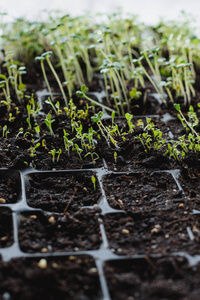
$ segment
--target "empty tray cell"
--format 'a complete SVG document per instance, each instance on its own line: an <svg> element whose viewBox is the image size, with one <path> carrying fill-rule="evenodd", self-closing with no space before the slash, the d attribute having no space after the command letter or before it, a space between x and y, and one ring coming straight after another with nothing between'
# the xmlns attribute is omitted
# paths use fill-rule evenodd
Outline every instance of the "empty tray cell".
<svg viewBox="0 0 200 300"><path fill-rule="evenodd" d="M177 185L171 174L164 172L157 172L153 173L147 172L143 173L137 172L139 173L121 174L111 174L104 177L103 181L104 187L106 194L107 199L111 207L116 209L120 209L132 211L142 211L152 209L150 210L168 209L170 205L173 205L173 198L177 197L177 193L182 193L178 189Z"/></svg>
<svg viewBox="0 0 200 300"><path fill-rule="evenodd" d="M0 204L6 204L15 203L18 201L21 191L21 185L20 174L18 171L12 170L2 170L4 169L0 170Z"/></svg>
<svg viewBox="0 0 200 300"><path fill-rule="evenodd" d="M200 254L199 239L199 224L195 223L194 217L189 214L186 214L182 207L176 206L178 207L170 212L160 211L153 213L151 211L138 214L133 216L125 214L109 214L104 217L104 224L109 244L111 251L118 255L128 255L126 256L141 254L169 254L177 252L186 252L192 255Z"/></svg>
<svg viewBox="0 0 200 300"><path fill-rule="evenodd" d="M199 275L200 269L200 264L194 267L190 267L185 259L181 257L167 257L156 259L152 259L147 256L143 259L134 259L109 261L105 265L105 273L111 297L112 300L157 300L169 300L176 299L184 300L188 299L195 300L199 300L200 286L200 279Z"/></svg>
<svg viewBox="0 0 200 300"><path fill-rule="evenodd" d="M41 212L33 214L34 213L26 213L19 215L20 222L19 231L19 243L22 251L31 253L38 252L44 252L42 253L58 251L60 252L66 251L70 252L74 251L95 250L99 248L101 243L101 239L98 220L99 213L99 209L83 209L73 214L59 215L43 213Z"/></svg>
<svg viewBox="0 0 200 300"><path fill-rule="evenodd" d="M29 206L36 208L40 208L46 211L57 212L61 213L69 211L78 211L81 207L86 206L91 206L96 205L100 196L100 190L97 178L96 178L94 173L90 172L63 172L59 173L55 172L42 172L40 173L36 173L30 174L26 177L28 180L26 191L27 197L27 202ZM92 180L92 177L95 177L95 184Z"/></svg>
<svg viewBox="0 0 200 300"><path fill-rule="evenodd" d="M8 247L12 245L13 243L13 228L12 213L10 209L3 207L1 207L0 210L0 248Z"/></svg>
<svg viewBox="0 0 200 300"><path fill-rule="evenodd" d="M94 260L88 256L70 256L63 258L36 258L38 259L25 258L13 259L7 263L3 262L0 263L0 299L19 299L40 300L49 299L53 300L80 299L88 299L95 300L100 299L101 292L98 274Z"/></svg>

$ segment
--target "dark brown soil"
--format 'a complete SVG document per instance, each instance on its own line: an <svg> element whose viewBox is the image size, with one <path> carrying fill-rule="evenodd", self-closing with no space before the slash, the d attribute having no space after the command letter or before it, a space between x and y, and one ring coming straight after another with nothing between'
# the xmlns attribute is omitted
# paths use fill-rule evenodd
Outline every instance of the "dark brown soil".
<svg viewBox="0 0 200 300"><path fill-rule="evenodd" d="M132 300L175 300L198 300L200 291L199 287L200 281L199 275L200 265L194 267L190 267L185 259L181 257L164 257L156 259L150 258L147 255L146 258L140 259L109 261L105 263L105 272L112 300L125 300L123 299Z"/></svg>
<svg viewBox="0 0 200 300"><path fill-rule="evenodd" d="M148 210L155 211L164 210L174 205L174 199L178 198L182 198L182 192L179 190L177 185L171 174L164 172L153 172L155 173L147 172L143 173L139 172L124 174L118 174L118 173L105 176L103 180L104 187L106 194L107 199L111 207L117 209L121 209L127 211L135 212L150 211Z"/></svg>
<svg viewBox="0 0 200 300"><path fill-rule="evenodd" d="M184 251L191 255L200 254L199 245L200 247L199 224L199 218L195 221L195 217L190 214L187 207L183 207L181 202L181 204L174 206L173 208L153 213L151 211L147 212L130 215L128 214L110 214L105 216L104 223L109 244L111 251L118 255L126 255L128 256L141 254L145 255L156 254L160 254L164 255Z"/></svg>
<svg viewBox="0 0 200 300"><path fill-rule="evenodd" d="M0 170L0 204L3 204L16 203L19 199L21 191L21 185L20 174L18 171L12 170L8 170L4 169L6 170Z"/></svg>
<svg viewBox="0 0 200 300"><path fill-rule="evenodd" d="M46 299L57 300L55 299L64 300L70 299L75 300L98 300L101 294L97 270L93 259L88 256L68 256L61 258L46 258L47 265L44 269L40 265L40 258L30 259L26 258L14 259L7 263L1 262L0 265L0 295L1 299L9 299L13 300L15 299L26 300L28 299L33 300L37 299L42 300Z"/></svg>
<svg viewBox="0 0 200 300"><path fill-rule="evenodd" d="M28 205L34 208L39 208L45 211L57 212L62 213L74 211L80 210L79 209L84 206L91 206L96 205L101 194L100 192L99 185L96 178L96 186L93 185L91 177L96 175L91 172L73 172L69 173L37 173L28 175L29 184L27 187L27 199Z"/></svg>
<svg viewBox="0 0 200 300"><path fill-rule="evenodd" d="M19 229L19 244L22 251L31 253L38 252L52 252L59 251L66 252L90 250L95 250L99 248L101 243L100 231L98 221L98 209L95 210L83 209L73 214L57 215L53 214L37 213L31 213L19 215L20 222Z"/></svg>
<svg viewBox="0 0 200 300"><path fill-rule="evenodd" d="M13 243L13 228L12 213L10 209L1 207L0 210L0 248L3 248L11 246Z"/></svg>

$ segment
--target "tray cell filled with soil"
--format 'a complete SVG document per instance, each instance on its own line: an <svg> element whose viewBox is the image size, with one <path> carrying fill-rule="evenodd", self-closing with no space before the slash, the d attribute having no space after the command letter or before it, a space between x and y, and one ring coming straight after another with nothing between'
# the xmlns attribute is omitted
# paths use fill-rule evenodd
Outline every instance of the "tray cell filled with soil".
<svg viewBox="0 0 200 300"><path fill-rule="evenodd" d="M97 205L99 198L101 194L97 178L96 178L94 173L90 172L77 172L45 172L28 174L26 177L26 192L27 202L30 207L43 209L44 211L57 212L62 213L70 211L78 211L81 207L86 206L92 206ZM92 179L95 176L95 184Z"/></svg>
<svg viewBox="0 0 200 300"><path fill-rule="evenodd" d="M34 259L26 258L13 259L8 262L0 262L0 295L1 299L36 299L41 300L46 299L50 299L54 300L58 299L62 300L71 299L89 299L96 300L100 298L101 292L97 270L93 259L88 256L70 256L63 258L38 258Z"/></svg>
<svg viewBox="0 0 200 300"><path fill-rule="evenodd" d="M104 217L104 224L109 245L112 252L118 255L126 255L128 256L142 254L159 254L164 255L179 252L185 252L191 255L200 254L200 239L199 228L200 230L199 222L190 214L181 207L183 206L177 206L174 210L168 211L160 211L156 213L146 212L131 216L127 214L109 214Z"/></svg>
<svg viewBox="0 0 200 300"><path fill-rule="evenodd" d="M166 172L157 172L151 173L149 172L139 173L119 174L111 174L104 176L103 183L106 194L107 199L111 207L116 209L120 209L128 211L143 211L151 209L152 211L156 210L164 209L168 209L173 203L173 199L179 198L181 199L183 198L182 191L178 187L172 175Z"/></svg>
<svg viewBox="0 0 200 300"><path fill-rule="evenodd" d="M0 169L0 204L7 204L16 203L19 199L21 191L21 183L20 174L18 171L5 169Z"/></svg>
<svg viewBox="0 0 200 300"><path fill-rule="evenodd" d="M187 261L181 257L166 257L155 259L149 258L147 255L146 258L110 261L105 263L105 273L110 294L112 300L125 300L123 299L132 300L166 300L179 299L184 300L188 299L193 300L198 300L200 291L199 285L200 283L199 273L200 269L200 265L192 267L188 265Z"/></svg>
<svg viewBox="0 0 200 300"><path fill-rule="evenodd" d="M19 216L20 221L19 232L19 244L22 251L31 253L40 252L44 253L57 251L62 252L68 252L90 250L95 250L100 247L101 241L98 219L99 214L98 209L83 209L73 214L67 214L63 215L42 213L41 212L33 214L33 212L21 214Z"/></svg>
<svg viewBox="0 0 200 300"><path fill-rule="evenodd" d="M12 213L10 209L3 207L1 207L0 210L0 248L8 247L12 245L13 243L13 228Z"/></svg>

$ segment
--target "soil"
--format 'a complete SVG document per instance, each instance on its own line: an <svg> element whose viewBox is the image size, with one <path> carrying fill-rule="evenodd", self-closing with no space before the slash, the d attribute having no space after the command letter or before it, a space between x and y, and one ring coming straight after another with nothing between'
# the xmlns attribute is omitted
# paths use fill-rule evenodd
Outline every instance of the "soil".
<svg viewBox="0 0 200 300"><path fill-rule="evenodd" d="M0 170L0 204L3 204L16 203L19 199L21 191L21 186L20 173L16 170L2 170L4 169Z"/></svg>
<svg viewBox="0 0 200 300"><path fill-rule="evenodd" d="M83 209L74 213L61 215L41 213L41 212L21 214L18 216L20 220L19 237L19 244L22 251L30 253L42 252L45 253L49 252L51 253L57 251L68 252L90 250L95 250L99 248L101 243L101 239L98 218L98 210Z"/></svg>
<svg viewBox="0 0 200 300"><path fill-rule="evenodd" d="M152 173L148 171L144 173L139 172L135 173L123 174L116 174L106 175L103 180L104 187L106 194L107 199L111 207L116 209L120 209L136 213L144 211L149 211L153 212L155 211L166 210L170 208L173 209L177 202L177 197L180 202L184 201L182 191L178 188L177 184L171 174L166 172L156 172Z"/></svg>
<svg viewBox="0 0 200 300"><path fill-rule="evenodd" d="M14 240L13 237L13 225L12 216L12 212L10 209L1 207L0 212L0 248L3 248L8 247L12 245Z"/></svg>
<svg viewBox="0 0 200 300"><path fill-rule="evenodd" d="M1 262L0 265L0 293L1 299L19 299L23 300L28 299L36 299L40 300L47 299L62 299L60 300L69 299L78 300L99 299L101 292L97 270L93 259L88 256L66 256L62 258L57 257L45 259L48 265L44 268L40 266L40 258L31 259L27 258L13 259L7 263Z"/></svg>
<svg viewBox="0 0 200 300"><path fill-rule="evenodd" d="M115 260L105 263L105 272L112 300L121 300L125 299L130 300L136 299L141 300L147 300L151 299L156 300L165 300L178 299L185 300L189 299L191 300L198 299L200 290L199 289L199 266L194 267L190 267L185 259L181 257L164 257L156 259L147 257L145 258L132 259L126 260Z"/></svg>
<svg viewBox="0 0 200 300"><path fill-rule="evenodd" d="M27 175L28 179L27 190L26 188L27 196L27 201L28 205L35 208L39 208L45 211L57 212L62 213L74 211L80 210L79 209L84 206L90 206L97 205L98 200L101 195L97 179L96 178L95 188L91 178L91 177L96 175L91 172L68 172L64 173L36 173Z"/></svg>

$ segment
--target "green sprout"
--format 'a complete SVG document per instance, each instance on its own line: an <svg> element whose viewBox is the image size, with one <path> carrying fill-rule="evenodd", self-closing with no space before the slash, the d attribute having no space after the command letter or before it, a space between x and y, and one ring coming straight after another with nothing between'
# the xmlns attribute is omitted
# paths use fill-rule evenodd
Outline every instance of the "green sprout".
<svg viewBox="0 0 200 300"><path fill-rule="evenodd" d="M81 87L81 90L76 91L76 94L78 97L85 98L93 104L112 112L113 110L114 112L114 110L106 106L101 103L94 100L85 94L87 93L89 89L87 88L85 84L84 83Z"/></svg>
<svg viewBox="0 0 200 300"><path fill-rule="evenodd" d="M96 177L95 176L91 176L91 180L93 184L94 190L95 192L96 190Z"/></svg>
<svg viewBox="0 0 200 300"><path fill-rule="evenodd" d="M51 135L54 136L54 133L52 129L52 123L56 120L52 120L51 118L51 114L49 113L48 113L44 121L49 130Z"/></svg>

